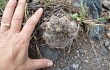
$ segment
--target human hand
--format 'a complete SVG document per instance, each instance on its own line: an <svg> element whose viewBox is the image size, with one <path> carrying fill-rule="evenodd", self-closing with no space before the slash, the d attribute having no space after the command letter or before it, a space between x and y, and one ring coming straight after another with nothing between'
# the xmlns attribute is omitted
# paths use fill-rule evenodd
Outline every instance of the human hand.
<svg viewBox="0 0 110 70"><path fill-rule="evenodd" d="M32 70L41 68L51 66L53 65L53 62L51 60L45 59L38 59L34 60L29 58L28 55L28 48L31 35L38 21L41 16L43 11L41 7L37 12L36 10L35 14L28 20L27 21L24 27L21 29L23 17L25 8L26 0L19 0L17 6L15 10L16 2L16 0L9 0L5 9L3 15L1 22L0 33L0 70Z"/></svg>

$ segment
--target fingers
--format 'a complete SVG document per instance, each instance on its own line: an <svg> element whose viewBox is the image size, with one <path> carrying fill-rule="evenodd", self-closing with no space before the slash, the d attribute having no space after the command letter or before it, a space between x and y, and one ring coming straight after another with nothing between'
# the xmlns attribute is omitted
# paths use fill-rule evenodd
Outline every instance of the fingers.
<svg viewBox="0 0 110 70"><path fill-rule="evenodd" d="M10 29L15 32L19 32L21 28L22 23L24 14L26 2L26 0L19 0L18 3L17 7L14 13L11 24L11 28Z"/></svg>
<svg viewBox="0 0 110 70"><path fill-rule="evenodd" d="M21 32L23 34L28 38L30 38L30 37L33 32L36 25L42 14L43 10L41 7L39 10L35 12L35 13L26 23Z"/></svg>
<svg viewBox="0 0 110 70"><path fill-rule="evenodd" d="M13 14L16 4L16 0L9 0L9 2L8 2L4 11L3 16L1 21L1 25L0 32L2 33L8 30L9 28L4 25L6 24L10 25L11 23L11 21Z"/></svg>
<svg viewBox="0 0 110 70"><path fill-rule="evenodd" d="M35 60L29 59L29 61L28 61L26 66L27 70L33 70L42 68L49 67L53 65L53 62L51 60L45 59L37 59Z"/></svg>

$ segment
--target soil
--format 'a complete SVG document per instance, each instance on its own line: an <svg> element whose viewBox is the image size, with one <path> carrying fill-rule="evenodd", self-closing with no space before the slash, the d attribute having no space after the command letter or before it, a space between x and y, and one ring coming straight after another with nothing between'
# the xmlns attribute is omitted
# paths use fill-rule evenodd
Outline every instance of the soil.
<svg viewBox="0 0 110 70"><path fill-rule="evenodd" d="M43 7L44 8L44 12L42 17L32 35L29 48L29 57L33 59L42 58L46 58L50 59L54 62L54 66L53 67L41 69L42 70L110 70L110 35L108 34L110 30L109 30L110 28L108 27L107 29L106 25L109 26L109 20L101 22L96 25L91 25L83 23L85 22L74 21L78 25L80 26L79 28L77 37L76 37L70 41L72 42L70 45L63 48L51 47L49 45L43 38L43 33L46 31L43 31L43 27L41 27L41 25L46 23L49 22L49 21L53 15L54 15L60 18L63 16L65 16L71 21L73 21L71 18L71 14L78 13L79 13L80 9L80 0L29 0L28 2L27 0L28 8L28 15L31 16L35 10L36 11L39 7ZM103 3L102 0L99 0L99 3L97 3L97 0L91 0L90 2L86 2L89 4L87 5L90 9L90 6L94 9L95 7L95 10L89 12L85 19L85 20L89 20L96 19L102 17L109 16L106 14L109 14L109 8L107 4L105 7L105 2L106 0ZM91 3L93 3L94 6L95 4L94 8L93 7ZM92 13L95 11L97 13ZM88 0L83 0L86 1L90 1ZM23 20L26 21L26 20L27 19ZM98 25L101 24L103 25ZM60 46L62 45L61 43ZM49 37L51 37L50 35ZM57 46L57 43L56 44Z"/></svg>

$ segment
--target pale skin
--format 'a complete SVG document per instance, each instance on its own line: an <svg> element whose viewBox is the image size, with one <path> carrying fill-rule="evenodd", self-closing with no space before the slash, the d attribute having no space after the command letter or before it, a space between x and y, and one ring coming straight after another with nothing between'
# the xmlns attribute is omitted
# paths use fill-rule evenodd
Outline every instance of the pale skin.
<svg viewBox="0 0 110 70"><path fill-rule="evenodd" d="M29 58L28 55L28 51L29 43L31 35L33 32L36 25L42 14L43 10L41 7L38 11L36 11L34 15L31 15L33 16L29 18L23 28L21 28L23 19L24 13L26 2L26 0L19 0L17 4L16 0L9 0L4 11L3 16L1 21L0 32L0 70L33 70L41 68L48 67L53 65L53 62L51 60L47 59L38 59L34 60ZM11 25L10 27L6 27L5 24L9 24ZM17 6L15 9L16 3L17 5Z"/></svg>

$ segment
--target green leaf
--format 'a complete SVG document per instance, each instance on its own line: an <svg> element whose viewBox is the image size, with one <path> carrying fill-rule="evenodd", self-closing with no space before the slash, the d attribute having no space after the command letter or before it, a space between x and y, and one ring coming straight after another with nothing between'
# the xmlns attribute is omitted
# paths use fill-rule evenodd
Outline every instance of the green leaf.
<svg viewBox="0 0 110 70"><path fill-rule="evenodd" d="M71 15L72 19L75 20L77 19L79 15L77 14L79 13L74 13L76 14Z"/></svg>

